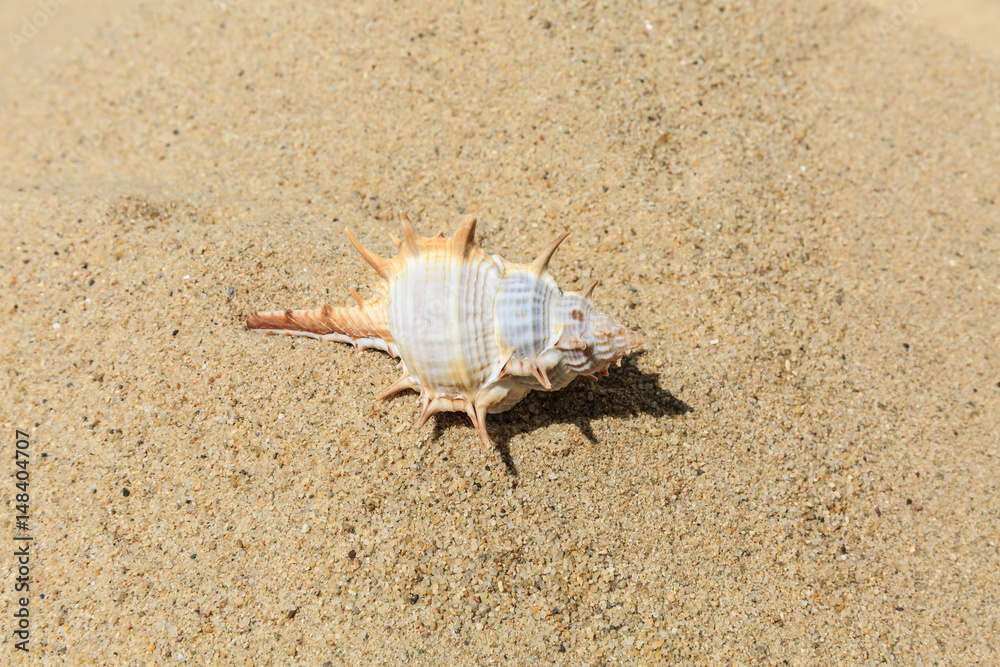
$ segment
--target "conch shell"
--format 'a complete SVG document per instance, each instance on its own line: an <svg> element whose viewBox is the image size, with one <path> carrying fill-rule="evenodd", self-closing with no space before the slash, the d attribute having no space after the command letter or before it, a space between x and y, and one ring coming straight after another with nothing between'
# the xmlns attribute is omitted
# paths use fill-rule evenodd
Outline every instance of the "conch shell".
<svg viewBox="0 0 1000 667"><path fill-rule="evenodd" d="M516 264L482 250L475 241L476 218L467 215L453 236L421 237L405 213L400 214L405 239L395 241L399 254L388 260L363 247L349 229L348 238L381 278L373 286L374 297L366 300L351 288L356 307L334 307L324 304L320 309L255 312L247 317L247 328L349 343L361 349L377 348L401 359L402 375L379 395L380 400L405 389L418 390L423 409L416 427L421 427L433 414L443 411L466 411L484 445L492 447L486 428L486 414L507 411L532 390L557 391L580 375L594 381L641 343L641 336L595 310L590 296L598 280L592 281L582 293L562 292L546 268L552 255L569 233L560 234L531 264Z"/></svg>

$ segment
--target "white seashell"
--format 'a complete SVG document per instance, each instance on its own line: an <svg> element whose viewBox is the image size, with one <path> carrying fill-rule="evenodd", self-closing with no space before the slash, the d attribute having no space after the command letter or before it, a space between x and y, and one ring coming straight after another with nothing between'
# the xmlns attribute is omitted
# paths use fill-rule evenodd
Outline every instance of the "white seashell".
<svg viewBox="0 0 1000 667"><path fill-rule="evenodd" d="M406 388L419 391L423 409L417 428L439 411L465 411L470 417L483 444L491 447L485 424L486 414L507 411L532 390L558 391L580 374L596 382L596 374L608 375L608 368L641 344L641 337L594 309L590 296L597 283L596 279L581 293L563 293L547 270L549 260L568 232L555 239L532 264L515 264L483 251L474 241L475 217L467 216L452 237L421 238L405 213L400 213L405 239L396 242L399 253L390 261L363 247L348 229L348 237L369 264L382 276L373 287L376 296L366 301L352 289L358 307L334 308L326 304L315 310L253 312L247 319L248 328L355 344L359 349L378 348L402 359L403 375L379 396L383 399Z"/></svg>

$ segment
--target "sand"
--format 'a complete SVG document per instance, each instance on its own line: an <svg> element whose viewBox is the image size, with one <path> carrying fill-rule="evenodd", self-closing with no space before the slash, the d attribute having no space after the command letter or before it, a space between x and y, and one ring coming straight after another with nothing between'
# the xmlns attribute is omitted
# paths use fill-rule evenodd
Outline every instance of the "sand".
<svg viewBox="0 0 1000 667"><path fill-rule="evenodd" d="M106 3L90 13L67 4L16 51L6 30L0 90L0 282L4 512L3 650L17 664L764 664L997 664L1000 627L1000 65L994 55L920 20L922 3L903 21L860 3L819 3L482 5L339 3ZM417 395L375 400L398 372L384 353L245 331L250 310L348 303L352 285L366 293L375 276L346 241L344 226L386 255L402 208L426 232L452 231L464 214L475 213L482 247L523 262L565 229L573 232L550 266L561 286L578 290L598 276L597 306L644 333L645 348L595 386L581 379L559 393L536 394L487 422L498 449L482 449L465 415L442 415L416 430ZM17 428L30 435L30 658L15 650L16 463ZM3 11L6 28L41 10L30 2Z"/></svg>

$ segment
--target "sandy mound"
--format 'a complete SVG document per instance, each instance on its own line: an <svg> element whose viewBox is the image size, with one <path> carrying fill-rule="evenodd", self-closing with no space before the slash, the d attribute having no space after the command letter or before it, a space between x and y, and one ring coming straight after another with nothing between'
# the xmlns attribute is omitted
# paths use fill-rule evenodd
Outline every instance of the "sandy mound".
<svg viewBox="0 0 1000 667"><path fill-rule="evenodd" d="M154 4L111 16L74 40L39 49L60 16L7 58L0 158L0 340L7 499L14 500L16 428L30 435L31 651L71 663L311 664L647 664L655 660L745 664L997 662L1000 607L1000 318L1000 67L914 21L897 26L866 5L811 7L788 1L704 8L523 4L443 10L435 4L349 3L323 8L241 2ZM498 451L483 451L465 415L441 416L418 432L415 394L375 401L397 372L385 354L244 331L250 310L349 303L348 287L366 288L373 276L342 234L349 225L367 245L387 254L401 208L426 232L452 231L463 214L476 213L483 247L521 261L566 229L573 233L551 264L560 285L576 290L598 276L597 305L644 333L646 350L594 386L581 379L561 392L531 397L488 423ZM17 510L10 507L3 567L12 572ZM19 603L9 586L1 602L8 634Z"/></svg>

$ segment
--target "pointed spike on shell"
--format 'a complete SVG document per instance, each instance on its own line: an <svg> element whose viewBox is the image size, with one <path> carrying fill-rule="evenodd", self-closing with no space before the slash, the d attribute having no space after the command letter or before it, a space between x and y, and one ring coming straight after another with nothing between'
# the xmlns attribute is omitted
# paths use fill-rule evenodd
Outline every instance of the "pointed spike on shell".
<svg viewBox="0 0 1000 667"><path fill-rule="evenodd" d="M400 211L400 218L404 233L406 245L412 254L419 254L419 247L420 235L416 230L407 214L403 211Z"/></svg>
<svg viewBox="0 0 1000 667"><path fill-rule="evenodd" d="M485 447L492 449L492 444L486 430L485 422L486 408L477 408L471 401L465 400L464 407L466 413L469 417L481 441Z"/></svg>
<svg viewBox="0 0 1000 667"><path fill-rule="evenodd" d="M469 416L473 418L473 422L481 442L488 449L492 449L493 445L489 437L486 427L485 419L487 412L486 406L474 410L475 415L471 414Z"/></svg>
<svg viewBox="0 0 1000 667"><path fill-rule="evenodd" d="M557 237L550 245L546 247L535 261L531 265L531 271L536 275L541 275L547 268L548 264L559 245L569 236L570 232L564 232Z"/></svg>
<svg viewBox="0 0 1000 667"><path fill-rule="evenodd" d="M381 276L387 280L391 279L392 273L390 269L391 261L383 258L363 246L348 227L345 230L350 241L362 256Z"/></svg>
<svg viewBox="0 0 1000 667"><path fill-rule="evenodd" d="M394 394L407 389L416 389L418 385L415 380L411 377L409 373L405 373L395 381L388 387L379 394L378 399L383 400Z"/></svg>
<svg viewBox="0 0 1000 667"><path fill-rule="evenodd" d="M427 402L417 423L417 428L421 428L431 416L439 412L454 411L464 410L472 419L474 424L476 421L475 408L467 398L448 396L437 396Z"/></svg>
<svg viewBox="0 0 1000 667"><path fill-rule="evenodd" d="M428 401L423 409L421 414L416 424L416 428L419 429L425 424L432 415L437 413L439 410L435 400Z"/></svg>
<svg viewBox="0 0 1000 667"><path fill-rule="evenodd" d="M486 394L481 394L477 397L473 407L475 415L474 423L477 433L483 445L488 449L492 449L493 445L486 429L486 417L491 406L488 402L489 398Z"/></svg>
<svg viewBox="0 0 1000 667"><path fill-rule="evenodd" d="M591 282L583 292L582 295L585 298L589 298L592 294L599 282L597 278L591 281Z"/></svg>
<svg viewBox="0 0 1000 667"><path fill-rule="evenodd" d="M399 238L392 234L390 234L390 239L398 251L401 248L402 242Z"/></svg>
<svg viewBox="0 0 1000 667"><path fill-rule="evenodd" d="M513 357L516 349L512 348L503 355L503 359L500 365L500 370L497 377L497 381L509 375L509 369L508 365Z"/></svg>
<svg viewBox="0 0 1000 667"><path fill-rule="evenodd" d="M459 228L451 238L452 247L458 254L463 256L469 248L475 245L475 238L476 218L472 215L467 215L462 221Z"/></svg>
<svg viewBox="0 0 1000 667"><path fill-rule="evenodd" d="M359 293L352 287L350 289L350 293L358 305L358 306L363 308L365 306L365 302ZM324 304L324 312L328 308L328 304Z"/></svg>
<svg viewBox="0 0 1000 667"><path fill-rule="evenodd" d="M545 371L533 363L531 366L532 373L536 380L548 391L552 391L552 386L550 380L549 380Z"/></svg>

